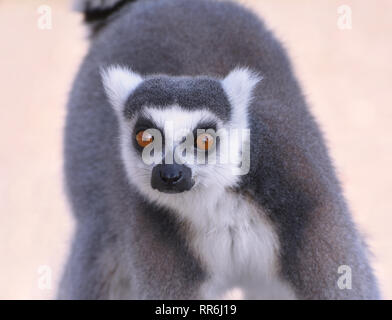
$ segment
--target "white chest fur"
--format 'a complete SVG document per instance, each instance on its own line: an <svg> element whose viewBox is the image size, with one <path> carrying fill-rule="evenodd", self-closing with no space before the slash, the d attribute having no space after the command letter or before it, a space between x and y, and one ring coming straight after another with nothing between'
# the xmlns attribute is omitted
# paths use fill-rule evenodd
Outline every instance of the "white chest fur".
<svg viewBox="0 0 392 320"><path fill-rule="evenodd" d="M234 287L239 287L243 289L247 298L293 299L294 295L292 291L279 277L277 260L279 251L279 242L275 230L262 211L246 199L232 192L227 192L212 205L200 203L197 207L187 208L188 212L182 212L190 223L192 232L190 239L190 244L194 251L198 255L208 272L208 280L203 286L201 294L206 298L218 298L228 290Z"/></svg>

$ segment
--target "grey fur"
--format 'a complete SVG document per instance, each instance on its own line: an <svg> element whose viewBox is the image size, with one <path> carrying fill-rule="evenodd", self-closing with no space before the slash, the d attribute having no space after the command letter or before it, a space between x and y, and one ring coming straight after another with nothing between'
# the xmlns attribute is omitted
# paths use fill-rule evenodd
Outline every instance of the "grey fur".
<svg viewBox="0 0 392 320"><path fill-rule="evenodd" d="M131 298L198 298L198 289L207 275L200 261L193 257L184 240L187 234L187 226L179 222L170 210L156 207L145 199L128 183L120 157L118 142L118 126L116 118L105 97L99 74L99 67L114 64L125 65L144 75L159 74L170 76L188 76L223 77L237 66L246 66L260 73L265 78L257 87L250 107L252 144L250 173L242 178L241 187L236 191L250 197L265 210L276 227L282 248L280 260L281 274L291 285L299 299L379 299L377 284L367 258L367 250L353 223L319 129L309 111L282 46L253 14L233 3L202 0L152 0L126 4L96 36L75 80L69 101L65 135L65 170L68 191L77 225L73 247L60 288L59 298L92 299L117 298L112 293ZM340 290L336 285L339 275L336 271L340 265L349 265L354 273L352 290Z"/></svg>
<svg viewBox="0 0 392 320"><path fill-rule="evenodd" d="M208 109L217 115L222 121L227 121L230 117L230 107L228 99L220 83L216 80L203 77L189 78L183 77L177 78L163 77L161 76L148 79L138 86L128 99L128 102L124 110L126 117L130 117L144 105L163 107L177 104L186 109L193 110L199 109L202 106Z"/></svg>

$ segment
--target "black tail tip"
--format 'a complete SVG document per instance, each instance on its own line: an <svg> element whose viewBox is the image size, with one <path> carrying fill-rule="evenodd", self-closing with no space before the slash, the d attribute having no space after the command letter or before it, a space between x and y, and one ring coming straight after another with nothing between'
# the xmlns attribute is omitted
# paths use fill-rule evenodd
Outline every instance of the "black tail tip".
<svg viewBox="0 0 392 320"><path fill-rule="evenodd" d="M84 16L84 22L91 27L91 30L93 34L95 33L105 25L110 17L120 10L123 6L137 0L74 0L73 7L74 11L81 12Z"/></svg>

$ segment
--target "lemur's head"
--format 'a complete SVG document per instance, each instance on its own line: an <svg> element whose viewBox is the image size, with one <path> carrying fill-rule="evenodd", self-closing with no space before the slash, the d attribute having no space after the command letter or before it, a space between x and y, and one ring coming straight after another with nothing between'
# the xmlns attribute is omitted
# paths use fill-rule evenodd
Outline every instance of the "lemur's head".
<svg viewBox="0 0 392 320"><path fill-rule="evenodd" d="M217 195L226 188L234 187L238 181L238 176L247 173L249 169L249 146L248 109L253 89L260 78L245 68L236 68L223 79L218 79L207 77L181 77L155 76L143 77L127 68L118 66L111 66L102 70L103 85L109 100L116 113L119 122L122 159L130 182L138 188L141 193L158 202L187 201L191 198L202 200L196 196L208 193Z"/></svg>

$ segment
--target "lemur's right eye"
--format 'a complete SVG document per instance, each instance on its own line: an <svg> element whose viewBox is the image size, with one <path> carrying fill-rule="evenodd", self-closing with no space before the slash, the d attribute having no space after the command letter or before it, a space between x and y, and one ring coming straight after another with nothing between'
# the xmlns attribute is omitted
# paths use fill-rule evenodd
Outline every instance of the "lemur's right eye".
<svg viewBox="0 0 392 320"><path fill-rule="evenodd" d="M140 131L136 134L136 140L139 146L144 148L145 147L151 143L154 139L152 135L144 130Z"/></svg>
<svg viewBox="0 0 392 320"><path fill-rule="evenodd" d="M211 134L207 133L203 133L199 135L198 135L196 139L196 145L198 149L203 151L207 151L211 148L214 143L214 138Z"/></svg>

